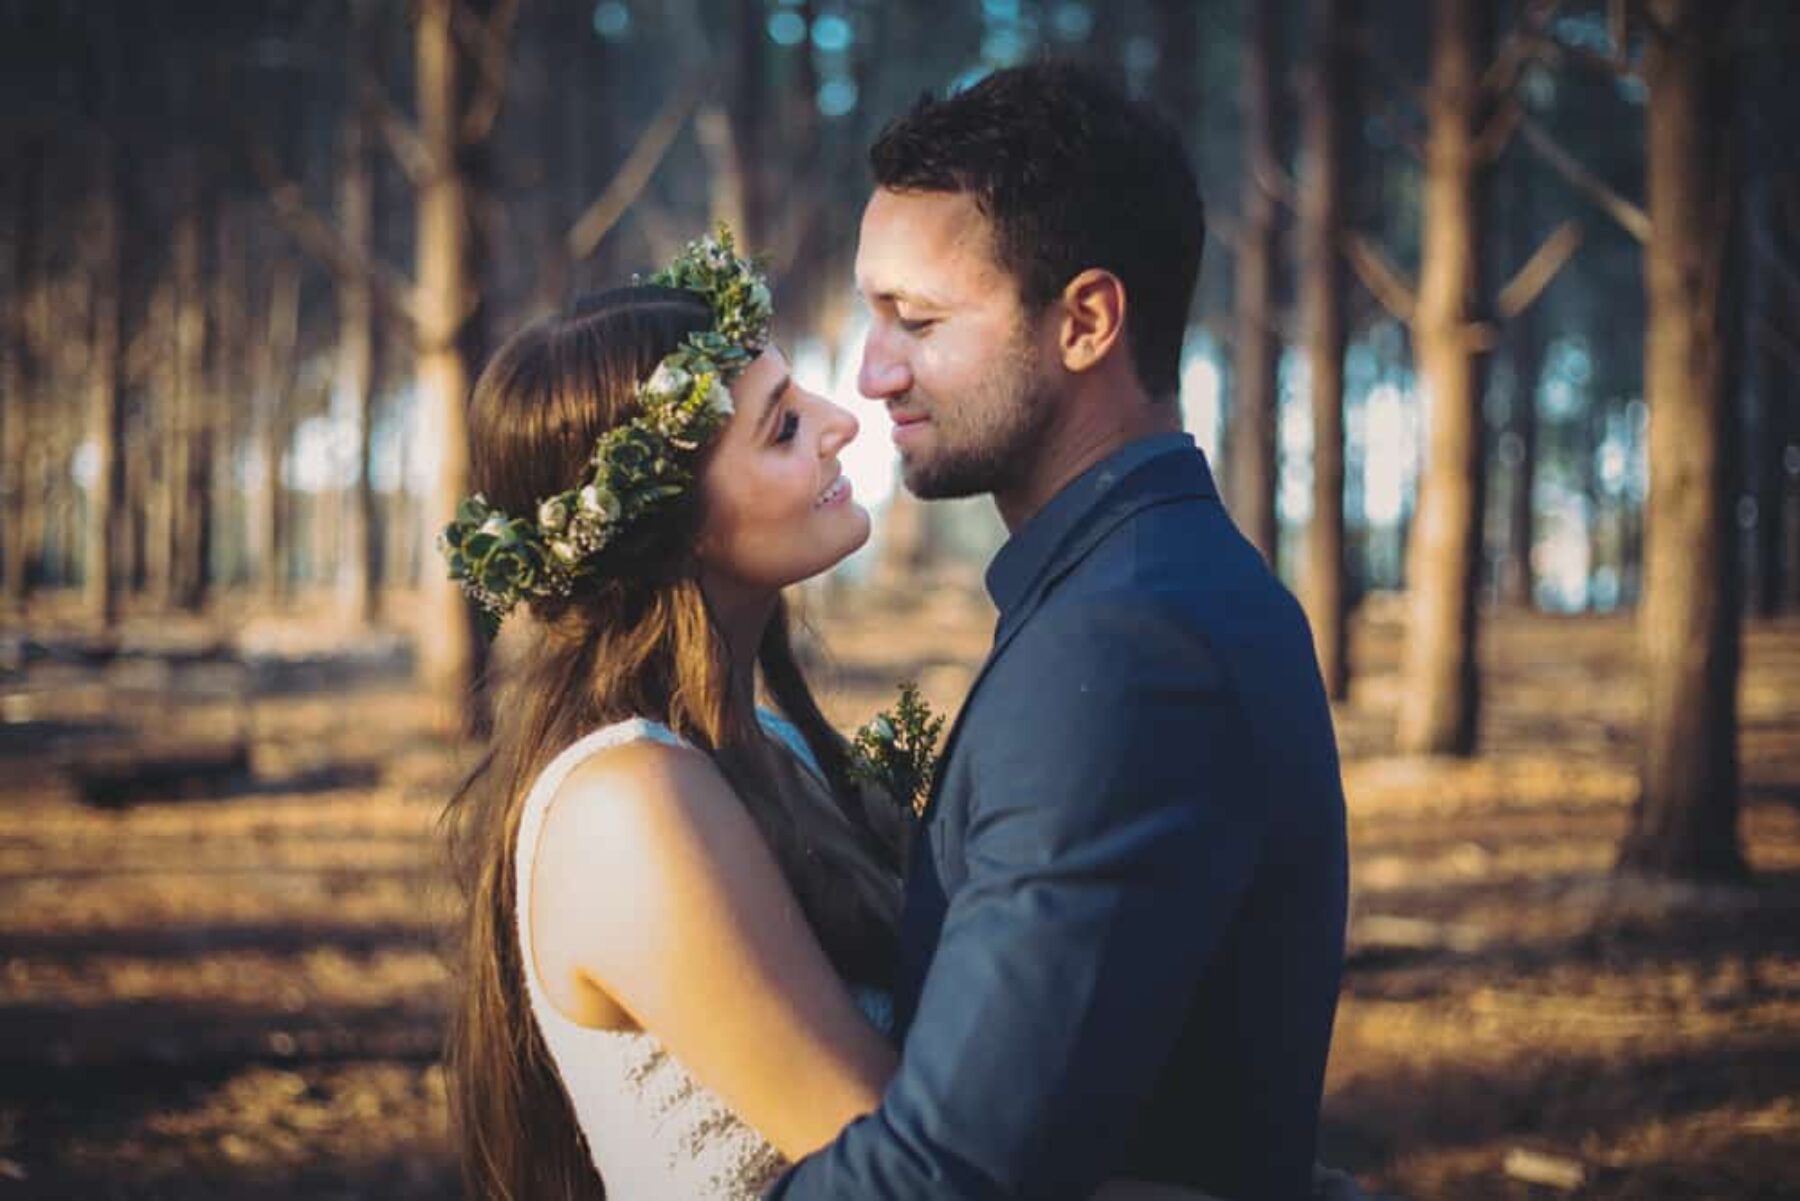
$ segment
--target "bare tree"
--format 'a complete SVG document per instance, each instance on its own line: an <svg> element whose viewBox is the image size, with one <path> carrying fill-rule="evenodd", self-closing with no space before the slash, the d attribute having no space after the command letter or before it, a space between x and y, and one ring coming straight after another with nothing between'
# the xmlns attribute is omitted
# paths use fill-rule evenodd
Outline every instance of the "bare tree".
<svg viewBox="0 0 1800 1201"><path fill-rule="evenodd" d="M1504 604L1523 609L1534 604L1534 575L1532 556L1536 538L1536 518L1533 491L1537 474L1539 427L1536 397L1544 358L1543 336L1535 313L1524 313L1507 328L1504 351L1510 365L1511 391L1501 463L1507 470L1505 548L1500 577L1500 597ZM1533 233L1535 212L1526 165L1520 156L1511 156L1513 160L1505 171L1507 194L1505 201L1506 249L1514 252L1526 245Z"/></svg>
<svg viewBox="0 0 1800 1201"><path fill-rule="evenodd" d="M419 141L427 171L416 182L416 377L425 426L436 440L437 471L426 515L434 525L449 521L459 500L469 492L469 452L465 405L481 355L482 253L474 207L484 168L482 150L504 93L507 38L515 5L506 2L478 8L467 0L421 0L416 15L415 58ZM484 647L468 600L443 571L425 571L420 605L419 658L423 681L444 697L462 700L471 725L483 725L486 711L477 693Z"/></svg>
<svg viewBox="0 0 1800 1201"><path fill-rule="evenodd" d="M1484 176L1524 118L1516 87L1533 31L1543 17L1542 4L1527 4L1523 22L1497 57L1492 53L1495 0L1433 0L1431 76L1424 98L1428 118L1421 275L1417 291L1369 240L1353 235L1346 242L1351 264L1370 291L1396 316L1411 326L1429 436L1407 556L1408 621L1398 741L1408 753L1469 755L1475 752L1479 706L1477 599L1485 478L1481 359L1496 341L1495 319L1510 320L1532 304L1580 246L1582 226L1570 221L1553 232L1490 299L1485 289L1480 262Z"/></svg>
<svg viewBox="0 0 1800 1201"><path fill-rule="evenodd" d="M1407 567L1410 610L1403 670L1405 681L1398 736L1402 750L1417 753L1473 753L1479 698L1475 608L1485 476L1481 413L1484 298L1481 271L1482 219L1482 152L1477 144L1486 115L1482 84L1493 34L1491 0L1435 0L1420 283L1413 328L1420 383L1429 407L1428 437Z"/></svg>
<svg viewBox="0 0 1800 1201"><path fill-rule="evenodd" d="M28 595L32 559L28 534L33 524L29 513L34 489L26 467L30 454L35 392L30 310L35 305L39 284L37 275L43 145L39 138L26 134L8 156L16 164L7 197L5 261L6 281L0 313L0 465L5 471L0 480L0 572L4 577L4 600L13 611L21 611Z"/></svg>
<svg viewBox="0 0 1800 1201"><path fill-rule="evenodd" d="M378 605L377 577L374 559L375 497L369 470L374 386L375 314L371 283L360 271L339 279L336 295L338 321L336 391L347 410L354 453L353 473L342 513L343 554L338 575L340 607L347 617L363 622L374 620ZM352 0L349 37L352 93L340 129L337 216L345 243L365 261L374 259L374 210L373 146L376 118L372 7L368 0Z"/></svg>
<svg viewBox="0 0 1800 1201"><path fill-rule="evenodd" d="M1279 346L1274 317L1278 201L1281 175L1274 146L1274 89L1271 79L1274 33L1268 4L1247 0L1244 7L1245 25L1242 101L1246 160L1235 278L1236 334L1226 476L1232 514L1241 530L1273 565L1279 536L1276 496L1277 371Z"/></svg>
<svg viewBox="0 0 1800 1201"><path fill-rule="evenodd" d="M242 206L222 200L217 211L214 245L215 264L210 292L211 321L214 334L211 343L212 454L214 547L209 570L216 584L233 584L246 578L246 531L234 471L238 449L248 426L243 398L255 398L256 388L251 380L247 314L249 264L244 249Z"/></svg>
<svg viewBox="0 0 1800 1201"><path fill-rule="evenodd" d="M1619 858L1627 872L1690 878L1740 878L1747 871L1738 840L1737 688L1741 636L1732 442L1737 430L1727 379L1724 295L1729 230L1735 210L1736 163L1727 136L1731 73L1726 33L1733 4L1690 0L1650 0L1641 16L1646 41L1648 229L1644 269L1649 305L1645 369L1648 408L1650 481L1646 515L1644 600L1640 617L1647 692L1641 791Z"/></svg>
<svg viewBox="0 0 1800 1201"><path fill-rule="evenodd" d="M183 609L199 609L207 585L206 554L210 539L213 415L206 361L209 322L204 270L203 224L208 213L206 196L191 152L182 157L180 206L173 238L174 340L171 428L168 493L171 502L169 600Z"/></svg>
<svg viewBox="0 0 1800 1201"><path fill-rule="evenodd" d="M290 422L300 318L300 269L291 258L278 258L270 274L263 329L258 334L254 396L255 439L260 470L249 507L260 591L265 603L277 604L287 593L289 526L282 471L292 432Z"/></svg>
<svg viewBox="0 0 1800 1201"><path fill-rule="evenodd" d="M1344 237L1345 163L1355 90L1349 77L1351 62L1346 36L1355 19L1350 0L1313 0L1314 55L1306 87L1303 127L1305 157L1300 198L1301 288L1312 411L1313 463L1312 515L1307 529L1300 591L1314 636L1321 672L1330 698L1344 699L1349 683L1344 504L1344 359L1347 343L1343 265L1339 247Z"/></svg>
<svg viewBox="0 0 1800 1201"><path fill-rule="evenodd" d="M120 613L119 581L116 567L123 522L122 505L124 497L122 442L124 411L121 315L122 253L120 184L116 145L108 143L96 157L87 250L93 290L89 358L89 436L95 449L96 469L88 500L84 563L86 600L91 616L109 631L117 624Z"/></svg>

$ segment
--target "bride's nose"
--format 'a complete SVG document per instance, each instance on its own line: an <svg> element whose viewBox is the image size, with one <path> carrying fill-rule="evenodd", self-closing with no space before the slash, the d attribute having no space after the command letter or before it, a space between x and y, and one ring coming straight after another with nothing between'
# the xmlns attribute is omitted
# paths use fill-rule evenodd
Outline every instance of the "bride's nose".
<svg viewBox="0 0 1800 1201"><path fill-rule="evenodd" d="M821 397L823 420L823 431L821 439L821 454L825 456L833 455L857 436L860 426L858 419L849 411Z"/></svg>

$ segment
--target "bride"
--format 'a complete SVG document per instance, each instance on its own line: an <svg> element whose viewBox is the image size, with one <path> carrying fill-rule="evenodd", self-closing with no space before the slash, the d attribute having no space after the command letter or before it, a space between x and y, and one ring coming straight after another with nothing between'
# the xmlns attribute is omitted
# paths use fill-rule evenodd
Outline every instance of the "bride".
<svg viewBox="0 0 1800 1201"><path fill-rule="evenodd" d="M609 291L511 338L481 375L470 408L474 495L441 540L452 573L493 616L510 616L491 748L446 812L467 909L449 1049L451 1108L472 1197L738 1198L758 1196L792 1160L827 1144L845 1123L875 1108L896 1064L888 986L896 946L907 823L902 808L851 784L847 746L825 721L795 661L780 589L828 569L866 541L870 527L838 460L859 426L853 415L797 385L769 334L768 288L724 233L697 242L649 284ZM1107 1196L1193 1196L1117 1182ZM757 706L759 687L781 716Z"/></svg>

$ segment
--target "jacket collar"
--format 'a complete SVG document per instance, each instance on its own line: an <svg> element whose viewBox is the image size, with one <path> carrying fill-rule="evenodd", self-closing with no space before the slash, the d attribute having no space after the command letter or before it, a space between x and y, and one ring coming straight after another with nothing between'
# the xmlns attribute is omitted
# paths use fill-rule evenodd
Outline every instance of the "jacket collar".
<svg viewBox="0 0 1800 1201"><path fill-rule="evenodd" d="M1151 459L1194 444L1190 435L1171 432L1134 439L1085 471L1061 489L1002 546L987 570L985 585L1002 619L1017 606L1069 536L1138 467Z"/></svg>
<svg viewBox="0 0 1800 1201"><path fill-rule="evenodd" d="M995 648L1035 605L1045 591L1080 560L1094 544L1121 521L1145 507L1168 500L1217 496L1206 462L1187 433L1153 435L1133 441L1090 468L1063 488L1000 549L986 575L986 587L1000 614Z"/></svg>
<svg viewBox="0 0 1800 1201"><path fill-rule="evenodd" d="M1091 549L1122 522L1145 509L1184 499L1216 499L1218 495L1205 459L1188 434L1155 435L1129 444L1067 485L1004 546L988 569L988 589L1001 611L994 644L972 683L939 753L947 760L976 694L994 662L1051 588L1081 562ZM921 819L932 817L944 777L940 771Z"/></svg>

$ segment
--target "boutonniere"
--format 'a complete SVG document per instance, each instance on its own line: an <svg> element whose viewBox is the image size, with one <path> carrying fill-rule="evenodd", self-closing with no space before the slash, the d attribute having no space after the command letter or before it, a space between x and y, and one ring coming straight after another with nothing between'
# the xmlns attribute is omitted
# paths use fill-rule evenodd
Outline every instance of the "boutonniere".
<svg viewBox="0 0 1800 1201"><path fill-rule="evenodd" d="M921 814L929 797L938 764L938 742L945 723L943 716L934 714L913 682L902 683L895 707L882 711L858 729L850 743L850 769L853 780L883 789L914 818Z"/></svg>

